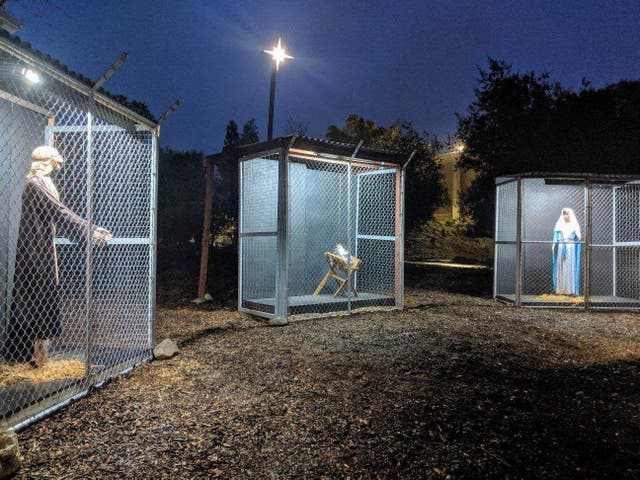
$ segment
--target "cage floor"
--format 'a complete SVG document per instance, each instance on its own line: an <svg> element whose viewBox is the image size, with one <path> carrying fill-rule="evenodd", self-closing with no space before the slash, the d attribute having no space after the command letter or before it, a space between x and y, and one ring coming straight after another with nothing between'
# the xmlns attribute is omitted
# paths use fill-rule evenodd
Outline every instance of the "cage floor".
<svg viewBox="0 0 640 480"><path fill-rule="evenodd" d="M624 308L640 307L640 299L629 298L616 296L591 296L590 301L592 306L597 307L599 306L613 308L617 307ZM575 301L582 297L576 297L576 299L571 301L554 301L549 299L549 296L541 295L521 295L521 302L523 305L534 306L552 306L575 307L581 307L584 305L583 301ZM511 303L515 303L515 294L498 294L497 298Z"/></svg>
<svg viewBox="0 0 640 480"><path fill-rule="evenodd" d="M24 376L23 381L16 381L10 377L12 368L2 369L4 375L0 375L0 418L6 417L47 398L57 398L61 393L66 391L70 396L86 388L84 366L84 353L77 347L69 348L57 347L52 349L50 357L51 365L60 362L69 361L79 363L82 368L82 372L78 373L77 368L51 374L48 379L46 374L34 371L33 379L28 373L20 372L20 377ZM148 353L146 349L132 348L118 348L102 346L93 346L92 353L94 359L92 373L99 374L117 364L144 357Z"/></svg>
<svg viewBox="0 0 640 480"><path fill-rule="evenodd" d="M316 296L310 295L289 296L289 314L329 313L335 311L345 311L348 307L348 297L334 297L329 294L321 294ZM362 292L358 292L358 297L351 297L351 308L354 309L366 307L389 306L395 306L395 301L394 297L374 293ZM273 313L276 301L274 297L254 299L242 302L244 307L259 311L264 311L268 313Z"/></svg>

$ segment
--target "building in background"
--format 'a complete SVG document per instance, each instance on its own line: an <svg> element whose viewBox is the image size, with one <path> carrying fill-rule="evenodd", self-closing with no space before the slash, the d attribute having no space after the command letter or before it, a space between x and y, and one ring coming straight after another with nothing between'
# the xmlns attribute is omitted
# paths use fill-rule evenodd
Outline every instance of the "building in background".
<svg viewBox="0 0 640 480"><path fill-rule="evenodd" d="M461 152L457 149L448 152L437 154L437 161L440 165L443 177L442 181L447 192L448 198L444 205L437 209L433 217L438 220L457 219L461 217L460 199L462 191L470 186L472 182L476 177L476 172L462 169L457 167L457 161Z"/></svg>

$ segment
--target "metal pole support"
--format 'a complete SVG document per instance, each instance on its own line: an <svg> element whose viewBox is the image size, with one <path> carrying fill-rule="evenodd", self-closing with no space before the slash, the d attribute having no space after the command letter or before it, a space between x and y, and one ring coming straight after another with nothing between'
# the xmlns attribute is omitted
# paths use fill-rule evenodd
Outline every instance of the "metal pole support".
<svg viewBox="0 0 640 480"><path fill-rule="evenodd" d="M517 260L516 267L516 287L515 291L516 299L516 306L521 307L523 264L522 239L522 178L517 178L517 213L516 220L517 224L516 233L516 256Z"/></svg>
<svg viewBox="0 0 640 480"><path fill-rule="evenodd" d="M267 139L268 141L272 140L273 136L273 127L274 105L275 97L276 77L277 71L275 62L273 62L271 74L270 89L269 111L268 118L268 134Z"/></svg>
<svg viewBox="0 0 640 480"><path fill-rule="evenodd" d="M350 315L351 311L351 297L353 290L353 285L351 276L352 272L351 267L351 258L353 250L353 246L352 237L353 233L351 217L352 215L352 164L359 151L363 144L363 140L360 140L348 161L347 174L347 231L348 251L349 251L347 259L347 280L349 292L347 299L347 310Z"/></svg>
<svg viewBox="0 0 640 480"><path fill-rule="evenodd" d="M589 309L591 301L590 297L591 281L591 253L592 221L592 186L591 181L587 178L585 183L586 193L586 209L585 207L586 221L585 248L585 270L584 293L584 301L585 309Z"/></svg>
<svg viewBox="0 0 640 480"><path fill-rule="evenodd" d="M269 320L269 325L287 325L288 307L289 254L290 235L289 220L289 195L288 162L288 153L298 136L293 136L287 146L283 144L280 150L278 162L278 190L277 223L278 228L277 235L277 257L276 286L275 317Z"/></svg>

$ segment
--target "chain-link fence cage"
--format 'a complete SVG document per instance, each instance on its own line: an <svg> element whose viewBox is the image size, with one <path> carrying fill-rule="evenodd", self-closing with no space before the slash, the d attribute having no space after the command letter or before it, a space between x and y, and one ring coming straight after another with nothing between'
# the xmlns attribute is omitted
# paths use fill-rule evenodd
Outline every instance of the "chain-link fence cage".
<svg viewBox="0 0 640 480"><path fill-rule="evenodd" d="M0 361L0 419L9 426L20 427L73 398L85 394L89 388L151 357L155 266L155 221L156 133L152 122L125 108L37 56L4 40L0 41ZM56 147L63 159L58 172L52 163L33 162L32 153L39 146ZM103 245L108 236L103 229L114 237Z"/></svg>
<svg viewBox="0 0 640 480"><path fill-rule="evenodd" d="M406 157L396 154L397 163L376 161L375 152L365 157L351 154L357 147L342 144L343 154L328 153L322 148L335 147L335 142L304 138L294 140L293 146L270 151L257 152L240 159L239 310L269 318L275 317L292 319L349 313L366 309L401 308L403 303L403 170L399 159L406 161Z"/></svg>
<svg viewBox="0 0 640 480"><path fill-rule="evenodd" d="M496 178L496 199L494 297L499 300L518 305L543 307L640 309L640 184L638 179L630 176L561 174L523 174Z"/></svg>

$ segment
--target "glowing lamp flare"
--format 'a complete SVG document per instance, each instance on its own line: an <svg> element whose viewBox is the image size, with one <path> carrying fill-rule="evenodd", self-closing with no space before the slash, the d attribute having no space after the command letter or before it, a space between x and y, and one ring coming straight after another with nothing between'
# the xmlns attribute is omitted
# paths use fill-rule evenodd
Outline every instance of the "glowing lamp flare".
<svg viewBox="0 0 640 480"><path fill-rule="evenodd" d="M271 50L263 50L263 53L271 55L276 64L276 72L279 68L280 63L287 59L291 59L295 58L286 53L284 49L281 45L281 38L279 37L277 46L276 46Z"/></svg>
<svg viewBox="0 0 640 480"><path fill-rule="evenodd" d="M31 83L36 84L40 82L40 78L39 74L35 71L31 69L27 68L23 68L21 71L22 75Z"/></svg>

